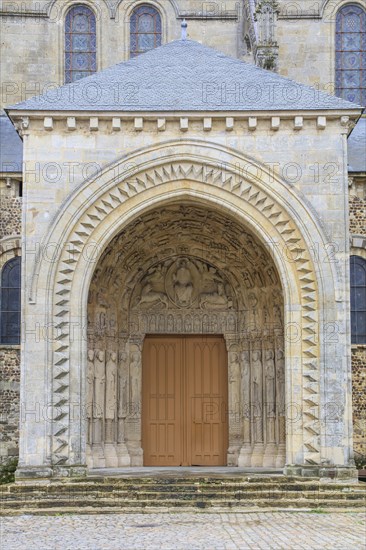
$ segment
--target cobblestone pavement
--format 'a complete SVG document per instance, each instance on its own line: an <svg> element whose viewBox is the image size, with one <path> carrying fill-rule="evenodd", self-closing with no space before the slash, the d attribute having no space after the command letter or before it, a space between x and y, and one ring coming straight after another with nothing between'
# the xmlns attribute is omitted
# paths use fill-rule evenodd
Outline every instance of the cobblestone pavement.
<svg viewBox="0 0 366 550"><path fill-rule="evenodd" d="M264 513L165 513L93 515L35 516L1 517L1 536L0 545L2 550L134 550L153 550L157 549L174 550L284 549L289 550L307 549L322 550L356 550L365 548L366 536L364 514L351 512L339 513L268 512Z"/></svg>

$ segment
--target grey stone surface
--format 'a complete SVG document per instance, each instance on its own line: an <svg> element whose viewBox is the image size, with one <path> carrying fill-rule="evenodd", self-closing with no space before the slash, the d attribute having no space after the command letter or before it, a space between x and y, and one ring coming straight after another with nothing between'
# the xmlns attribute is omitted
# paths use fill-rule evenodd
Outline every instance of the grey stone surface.
<svg viewBox="0 0 366 550"><path fill-rule="evenodd" d="M5 173L22 172L23 150L23 143L17 132L7 116L0 114L0 172Z"/></svg>
<svg viewBox="0 0 366 550"><path fill-rule="evenodd" d="M118 64L75 83L63 86L8 108L20 110L67 111L75 110L84 111L193 111L206 111L321 110L358 108L358 106L339 98L236 59L229 57L218 51L191 40L176 40L123 63Z"/></svg>
<svg viewBox="0 0 366 550"><path fill-rule="evenodd" d="M2 518L1 537L3 550L12 550L16 548L27 548L27 550L87 550L117 550L151 550L160 549L193 550L266 549L317 550L321 548L334 550L363 549L365 541L365 529L362 513L329 513L325 514L280 512L270 513L260 512L256 513L216 513L212 514L202 513L123 514L109 515L76 515L52 517L42 517L26 516Z"/></svg>
<svg viewBox="0 0 366 550"><path fill-rule="evenodd" d="M366 118L361 117L359 120L348 139L348 169L350 173L359 172L366 172Z"/></svg>

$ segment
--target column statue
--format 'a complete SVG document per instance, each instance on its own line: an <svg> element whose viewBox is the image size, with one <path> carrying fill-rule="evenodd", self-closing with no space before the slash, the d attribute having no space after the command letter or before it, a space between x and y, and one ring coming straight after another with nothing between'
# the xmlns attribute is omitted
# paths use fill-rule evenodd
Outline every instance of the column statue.
<svg viewBox="0 0 366 550"><path fill-rule="evenodd" d="M276 354L276 381L277 399L278 431L279 433L278 438L279 442L277 456L275 466L278 467L282 467L285 465L286 457L286 414L285 391L285 357L282 349L277 349Z"/></svg>
<svg viewBox="0 0 366 550"><path fill-rule="evenodd" d="M263 465L264 440L263 433L263 400L262 396L263 388L263 373L262 369L261 352L257 350L252 352L252 397L253 419L253 440L254 444L251 462L251 466L255 467L259 467Z"/></svg>
<svg viewBox="0 0 366 550"><path fill-rule="evenodd" d="M87 430L87 442L91 445L93 441L93 420L94 398L94 379L95 375L94 370L94 350L88 350L87 358L86 393L86 415L88 423Z"/></svg>
<svg viewBox="0 0 366 550"><path fill-rule="evenodd" d="M106 430L106 441L111 442L115 440L113 432L113 429L116 417L117 397L117 356L115 352L109 352L106 364L106 399L105 408Z"/></svg>
<svg viewBox="0 0 366 550"><path fill-rule="evenodd" d="M128 396L128 353L124 350L119 353L118 374L118 404L117 408L118 422L118 434L117 439L118 443L117 447L118 467L130 466L131 462L126 443L126 428L125 424L128 413L129 415L130 406Z"/></svg>
<svg viewBox="0 0 366 550"><path fill-rule="evenodd" d="M276 396L275 385L275 371L274 352L271 350L267 350L265 353L265 397L266 401L265 405L266 409L267 431L267 436L266 441L271 443L275 443L275 427L276 405L275 400Z"/></svg>
<svg viewBox="0 0 366 550"><path fill-rule="evenodd" d="M242 352L241 357L241 385L242 407L243 425L243 429L244 443L250 443L251 439L250 428L251 421L250 414L251 409L250 404L250 354L247 350Z"/></svg>
<svg viewBox="0 0 366 550"><path fill-rule="evenodd" d="M103 440L103 431L102 427L105 408L105 352L100 350L95 351L94 372L95 375L94 384L95 405L93 409L94 410L95 426L95 443L101 443Z"/></svg>

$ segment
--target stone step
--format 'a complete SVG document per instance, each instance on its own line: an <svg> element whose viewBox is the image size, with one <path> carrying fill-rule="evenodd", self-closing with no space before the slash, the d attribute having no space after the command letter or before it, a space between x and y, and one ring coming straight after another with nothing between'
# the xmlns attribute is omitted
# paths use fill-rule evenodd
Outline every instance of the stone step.
<svg viewBox="0 0 366 550"><path fill-rule="evenodd" d="M289 496L293 498L335 498L366 499L366 491L357 488L338 490L329 487L321 489L315 491L306 489L302 491L285 489L274 489L270 490L262 488L247 490L237 489L233 490L229 490L225 487L221 488L206 487L203 491L199 486L190 490L181 491L179 487L174 486L168 490L152 491L144 487L133 490L128 490L116 488L112 488L109 490L100 490L90 489L82 491L50 491L34 490L31 492L20 493L8 492L1 495L1 500L31 500L35 498L44 498L48 499L57 498L71 498L75 499L94 498L140 498L144 496L151 499L166 498L172 498L183 499L196 497L203 498L230 497L231 498L279 498Z"/></svg>
<svg viewBox="0 0 366 550"><path fill-rule="evenodd" d="M186 477L173 476L154 478L103 478L95 480L85 479L59 481L15 483L0 487L1 514L20 514L22 509L29 513L50 510L71 510L75 512L82 510L134 510L157 509L164 511L168 509L220 509L224 510L258 508L299 509L329 508L340 509L361 508L365 506L366 484L360 483L321 482L315 479L293 478L267 478L265 483L257 477L224 478Z"/></svg>
<svg viewBox="0 0 366 550"><path fill-rule="evenodd" d="M184 502L201 500L202 501L220 500L241 501L252 501L259 500L274 501L292 499L307 501L344 500L342 501L359 502L365 504L365 493L361 491L334 491L330 490L321 492L305 491L300 493L296 491L272 491L268 492L264 490L260 491L236 491L232 492L222 491L216 491L212 489L209 491L192 491L183 493L176 490L159 492L139 491L111 491L107 492L91 491L83 493L56 493L38 492L22 494L12 494L10 493L3 495L2 504L6 506L16 502L23 504L27 503L31 504L36 501L52 502L53 501L61 501L75 504L89 502L110 501L123 503L127 501L160 501L175 500Z"/></svg>
<svg viewBox="0 0 366 550"><path fill-rule="evenodd" d="M132 506L128 508L118 508L114 507L108 508L95 506L82 508L71 508L65 507L61 508L55 507L29 510L28 508L10 509L3 512L0 509L0 516L21 516L25 515L40 516L85 515L95 515L118 514L124 513L133 514L152 514L156 513L163 514L201 513L210 514L224 513L228 514L233 513L255 513L292 512L304 512L311 513L324 512L329 513L333 512L342 513L348 513L352 510L348 507L341 506L337 507L329 506L322 508L318 506L312 507L280 507L276 506L266 507L249 506L245 507L227 507L218 506L207 508L202 508L190 506L173 507L165 506L158 509L147 504L143 507ZM360 512L360 508L356 507L355 512Z"/></svg>
<svg viewBox="0 0 366 550"><path fill-rule="evenodd" d="M297 499L278 499L275 502L269 499L245 500L223 500L215 499L207 500L185 501L180 499L154 500L143 500L139 501L131 500L127 500L122 502L109 499L98 499L94 501L86 500L78 502L73 505L67 500L57 499L49 501L45 500L35 500L25 506L23 502L9 502L6 506L2 506L0 510L1 515L5 515L25 509L28 514L34 511L49 510L56 508L60 510L66 510L77 512L81 510L92 509L96 508L100 510L107 511L112 509L117 510L127 510L134 509L139 512L148 507L152 509L171 508L215 509L217 508L231 510L236 510L244 508L259 509L267 508L296 509L339 508L348 509L364 508L364 501L351 501L342 499L332 500L326 499L320 500Z"/></svg>
<svg viewBox="0 0 366 550"><path fill-rule="evenodd" d="M237 476L230 476L225 475L219 476L200 476L196 475L182 476L170 475L161 476L163 475L137 477L127 476L115 476L95 477L89 476L86 478L69 478L68 483L72 484L81 482L86 483L123 483L128 484L132 483L161 484L166 485L178 483L181 484L204 483L218 484L225 483L231 483L235 484L244 482L249 483L274 484L290 482L306 483L309 482L319 482L319 478L290 477L286 477L282 475L272 476L265 476L261 475L247 476L243 475Z"/></svg>
<svg viewBox="0 0 366 550"><path fill-rule="evenodd" d="M210 490L214 488L218 490L245 490L249 491L254 490L291 490L300 492L305 490L312 491L321 491L330 488L335 491L339 490L344 491L357 489L366 491L366 484L358 483L347 484L331 483L300 482L273 483L262 484L261 482L251 483L244 481L232 483L228 482L213 483L209 481L184 483L177 482L173 483L144 483L146 482L121 483L117 479L114 483L99 483L87 482L73 483L60 483L52 482L48 484L39 484L41 483L29 484L17 483L0 487L0 495L4 493L31 493L35 491L60 493L67 492L80 492L92 490L105 492L118 489L123 490L137 490L144 489L152 491L169 491L174 488L182 491L199 490Z"/></svg>

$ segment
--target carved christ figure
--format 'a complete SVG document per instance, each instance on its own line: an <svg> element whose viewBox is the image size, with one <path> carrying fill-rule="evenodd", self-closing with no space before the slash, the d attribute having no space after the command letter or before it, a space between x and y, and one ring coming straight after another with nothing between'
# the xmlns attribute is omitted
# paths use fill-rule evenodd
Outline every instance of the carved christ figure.
<svg viewBox="0 0 366 550"><path fill-rule="evenodd" d="M176 271L173 275L173 284L176 302L182 306L189 306L191 302L192 298L193 290L193 285L191 272L188 267L188 263L186 259L182 259L179 263Z"/></svg>

